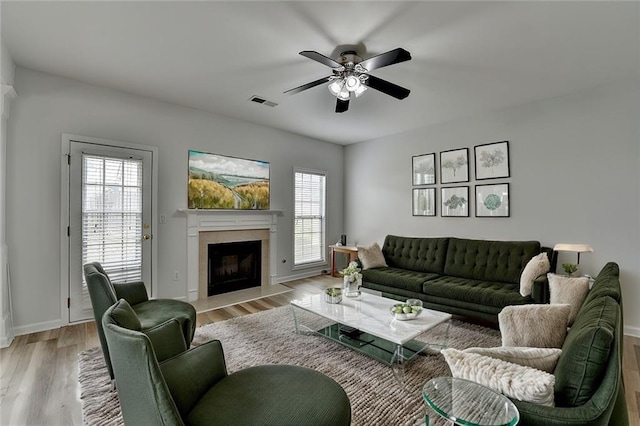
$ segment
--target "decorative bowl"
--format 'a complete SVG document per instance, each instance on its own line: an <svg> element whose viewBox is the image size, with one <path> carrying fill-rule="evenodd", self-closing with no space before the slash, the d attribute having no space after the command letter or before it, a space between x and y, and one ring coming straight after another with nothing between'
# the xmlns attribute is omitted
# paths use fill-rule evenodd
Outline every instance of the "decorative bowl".
<svg viewBox="0 0 640 426"><path fill-rule="evenodd" d="M332 287L325 289L325 290L323 294L324 300L327 303L333 304L337 304L341 303L342 299L342 289L339 287Z"/></svg>
<svg viewBox="0 0 640 426"><path fill-rule="evenodd" d="M396 304L391 307L390 311L394 318L401 321L410 320L415 318L421 314L422 308L422 302L417 299L410 299L404 303L400 303Z"/></svg>

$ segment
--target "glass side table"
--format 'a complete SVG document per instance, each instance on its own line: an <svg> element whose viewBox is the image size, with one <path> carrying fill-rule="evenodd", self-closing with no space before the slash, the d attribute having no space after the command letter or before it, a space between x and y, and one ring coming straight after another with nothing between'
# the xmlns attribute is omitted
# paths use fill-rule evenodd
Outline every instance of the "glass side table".
<svg viewBox="0 0 640 426"><path fill-rule="evenodd" d="M423 397L430 408L443 418L448 420L454 424L466 426L512 426L517 424L519 420L519 413L516 406L505 396L485 386L464 379L449 377L438 377L429 381L424 385L422 393ZM428 415L425 420L427 426L429 424Z"/></svg>

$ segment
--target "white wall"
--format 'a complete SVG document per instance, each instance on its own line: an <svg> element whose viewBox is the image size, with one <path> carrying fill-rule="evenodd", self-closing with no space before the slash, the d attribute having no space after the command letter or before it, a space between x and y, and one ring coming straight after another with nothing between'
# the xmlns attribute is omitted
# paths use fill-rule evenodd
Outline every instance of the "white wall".
<svg viewBox="0 0 640 426"><path fill-rule="evenodd" d="M7 125L10 112L10 102L16 96L13 87L15 71L15 66L7 48L2 40L0 40L0 80L1 86L0 109L0 347L7 347L13 339L13 330L10 306L8 267L8 249L6 241L6 153Z"/></svg>
<svg viewBox="0 0 640 426"><path fill-rule="evenodd" d="M268 161L271 165L271 208L285 211L278 224L278 280L285 280L301 273L292 271L292 250L293 170L295 166L327 171L328 175L328 243L336 241L343 230L343 146L328 143L183 107L160 102L41 73L19 67L16 71L15 84L20 96L14 103L9 128L7 151L7 217L12 277L14 319L17 335L41 328L52 328L67 312L60 313L59 253L61 133L68 133L155 146L159 148L159 214L167 214L167 224L160 224L155 236L159 239L158 247L159 297L186 297L186 218L177 209L186 207L187 151L191 149ZM172 282L173 270L179 270L182 278L179 282ZM247 102L247 108L260 107Z"/></svg>
<svg viewBox="0 0 640 426"><path fill-rule="evenodd" d="M633 306L640 298L640 134L638 124L640 114L638 81L626 81L567 96L546 100L483 115L418 129L398 135L348 146L345 151L345 229L351 238L365 245L374 241L382 242L387 234L410 236L450 236L502 240L539 240L544 245L552 246L556 243L587 243L594 247L595 252L581 255L580 270L595 276L608 260L620 264L624 299L628 307L624 310L627 333L640 334L640 311ZM511 218L474 218L475 197L471 197L471 218L441 218L438 205L438 217L412 217L411 192L411 156L466 147L470 148L471 180L469 184L471 194L474 186L473 145L509 140L511 178L497 181L510 181ZM575 262L575 255L560 255L559 262ZM440 202L439 188L436 201Z"/></svg>

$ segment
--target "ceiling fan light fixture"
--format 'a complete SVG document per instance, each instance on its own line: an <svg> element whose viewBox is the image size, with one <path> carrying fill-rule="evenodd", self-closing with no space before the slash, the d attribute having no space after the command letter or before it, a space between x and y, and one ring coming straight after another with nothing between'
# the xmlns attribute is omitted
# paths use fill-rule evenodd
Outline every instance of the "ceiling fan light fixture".
<svg viewBox="0 0 640 426"><path fill-rule="evenodd" d="M335 80L328 85L328 88L331 93L339 99L344 100L350 100L350 92L347 88L345 83L345 79L341 78Z"/></svg>
<svg viewBox="0 0 640 426"><path fill-rule="evenodd" d="M338 96L342 89L344 85L344 80L339 78L332 81L328 86L329 91L335 96Z"/></svg>
<svg viewBox="0 0 640 426"><path fill-rule="evenodd" d="M359 78L354 75L350 75L346 77L345 82L345 86L349 92L356 92L361 85Z"/></svg>
<svg viewBox="0 0 640 426"><path fill-rule="evenodd" d="M346 87L346 85L344 85L343 84L342 89L339 94L336 96L340 99L345 101L350 99L350 92Z"/></svg>
<svg viewBox="0 0 640 426"><path fill-rule="evenodd" d="M367 88L366 86L361 84L358 88L354 91L356 98L360 96L362 94L367 90Z"/></svg>

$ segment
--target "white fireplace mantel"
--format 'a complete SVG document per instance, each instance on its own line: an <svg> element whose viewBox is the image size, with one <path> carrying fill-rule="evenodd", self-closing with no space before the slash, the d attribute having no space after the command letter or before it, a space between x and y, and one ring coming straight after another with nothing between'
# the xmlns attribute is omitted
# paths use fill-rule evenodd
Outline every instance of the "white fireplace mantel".
<svg viewBox="0 0 640 426"><path fill-rule="evenodd" d="M279 210L212 210L190 209L178 209L187 216L187 296L189 301L198 300L199 260L199 232L262 229L269 229L269 284L275 284L277 276L277 217L283 215L283 211Z"/></svg>

